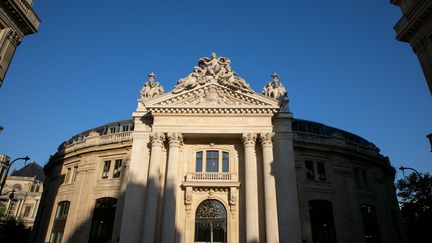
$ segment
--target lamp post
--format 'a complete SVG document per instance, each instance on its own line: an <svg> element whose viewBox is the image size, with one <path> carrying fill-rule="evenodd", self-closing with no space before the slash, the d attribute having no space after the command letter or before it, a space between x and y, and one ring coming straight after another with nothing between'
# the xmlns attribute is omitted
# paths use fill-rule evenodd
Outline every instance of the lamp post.
<svg viewBox="0 0 432 243"><path fill-rule="evenodd" d="M18 158L12 161L12 162L8 164L7 165L5 161L2 165L2 167L5 167L6 169L5 177L3 181L1 182L0 193L0 195L4 187L7 176L9 172L9 170L13 163L19 160L25 160L25 163L29 160L31 159L27 156L25 157Z"/></svg>
<svg viewBox="0 0 432 243"><path fill-rule="evenodd" d="M404 174L404 170L411 170L415 172L419 177L420 178L421 178L421 174L416 170L410 167L406 167L402 166L398 169L401 170Z"/></svg>

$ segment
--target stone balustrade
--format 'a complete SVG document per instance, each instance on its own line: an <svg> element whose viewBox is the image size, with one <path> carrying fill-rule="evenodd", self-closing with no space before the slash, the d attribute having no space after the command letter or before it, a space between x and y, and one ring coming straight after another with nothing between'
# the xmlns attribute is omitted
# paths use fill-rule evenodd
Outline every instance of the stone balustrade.
<svg viewBox="0 0 432 243"><path fill-rule="evenodd" d="M223 173L215 172L191 172L186 174L186 181L236 181L238 180L237 173L221 172Z"/></svg>

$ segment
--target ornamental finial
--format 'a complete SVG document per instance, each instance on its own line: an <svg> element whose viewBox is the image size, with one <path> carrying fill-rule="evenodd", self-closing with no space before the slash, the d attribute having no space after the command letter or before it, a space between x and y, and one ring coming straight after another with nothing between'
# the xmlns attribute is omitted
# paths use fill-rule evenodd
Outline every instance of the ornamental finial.
<svg viewBox="0 0 432 243"><path fill-rule="evenodd" d="M148 74L149 80L145 83L140 92L141 94L141 99L145 99L150 98L155 96L160 95L164 93L164 90L160 83L155 81L156 74L152 73Z"/></svg>

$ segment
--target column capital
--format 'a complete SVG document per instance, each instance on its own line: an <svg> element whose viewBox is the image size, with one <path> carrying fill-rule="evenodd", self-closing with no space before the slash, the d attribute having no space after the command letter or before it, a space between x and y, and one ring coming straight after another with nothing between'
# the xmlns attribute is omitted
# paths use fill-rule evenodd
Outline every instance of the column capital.
<svg viewBox="0 0 432 243"><path fill-rule="evenodd" d="M168 141L170 146L180 146L183 142L183 138L182 133L176 132L169 132L171 133L167 133L167 135Z"/></svg>
<svg viewBox="0 0 432 243"><path fill-rule="evenodd" d="M255 146L256 138L257 138L257 134L255 133L243 133L242 136L242 141L244 146Z"/></svg>
<svg viewBox="0 0 432 243"><path fill-rule="evenodd" d="M271 132L267 132L265 133L260 133L260 141L262 146L267 146L272 145L272 143L275 133Z"/></svg>
<svg viewBox="0 0 432 243"><path fill-rule="evenodd" d="M164 133L156 132L152 132L150 135L150 139L152 146L153 148L153 146L157 146L162 147L163 145L163 143L165 139L165 135Z"/></svg>

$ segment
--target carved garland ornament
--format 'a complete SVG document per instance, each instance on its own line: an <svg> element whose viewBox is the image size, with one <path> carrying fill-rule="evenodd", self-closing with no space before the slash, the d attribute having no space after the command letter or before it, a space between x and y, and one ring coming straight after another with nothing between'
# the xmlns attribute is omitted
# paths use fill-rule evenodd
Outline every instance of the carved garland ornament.
<svg viewBox="0 0 432 243"><path fill-rule="evenodd" d="M174 94L180 93L186 90L192 89L200 85L203 85L210 82L216 82L220 84L231 88L235 90L239 90L243 92L253 93L253 91L245 80L240 77L233 71L230 66L231 62L228 58L224 57L217 57L216 53L212 53L211 58L203 57L199 59L198 66L195 66L192 72L187 77L183 78L178 81L176 86L172 92Z"/></svg>

